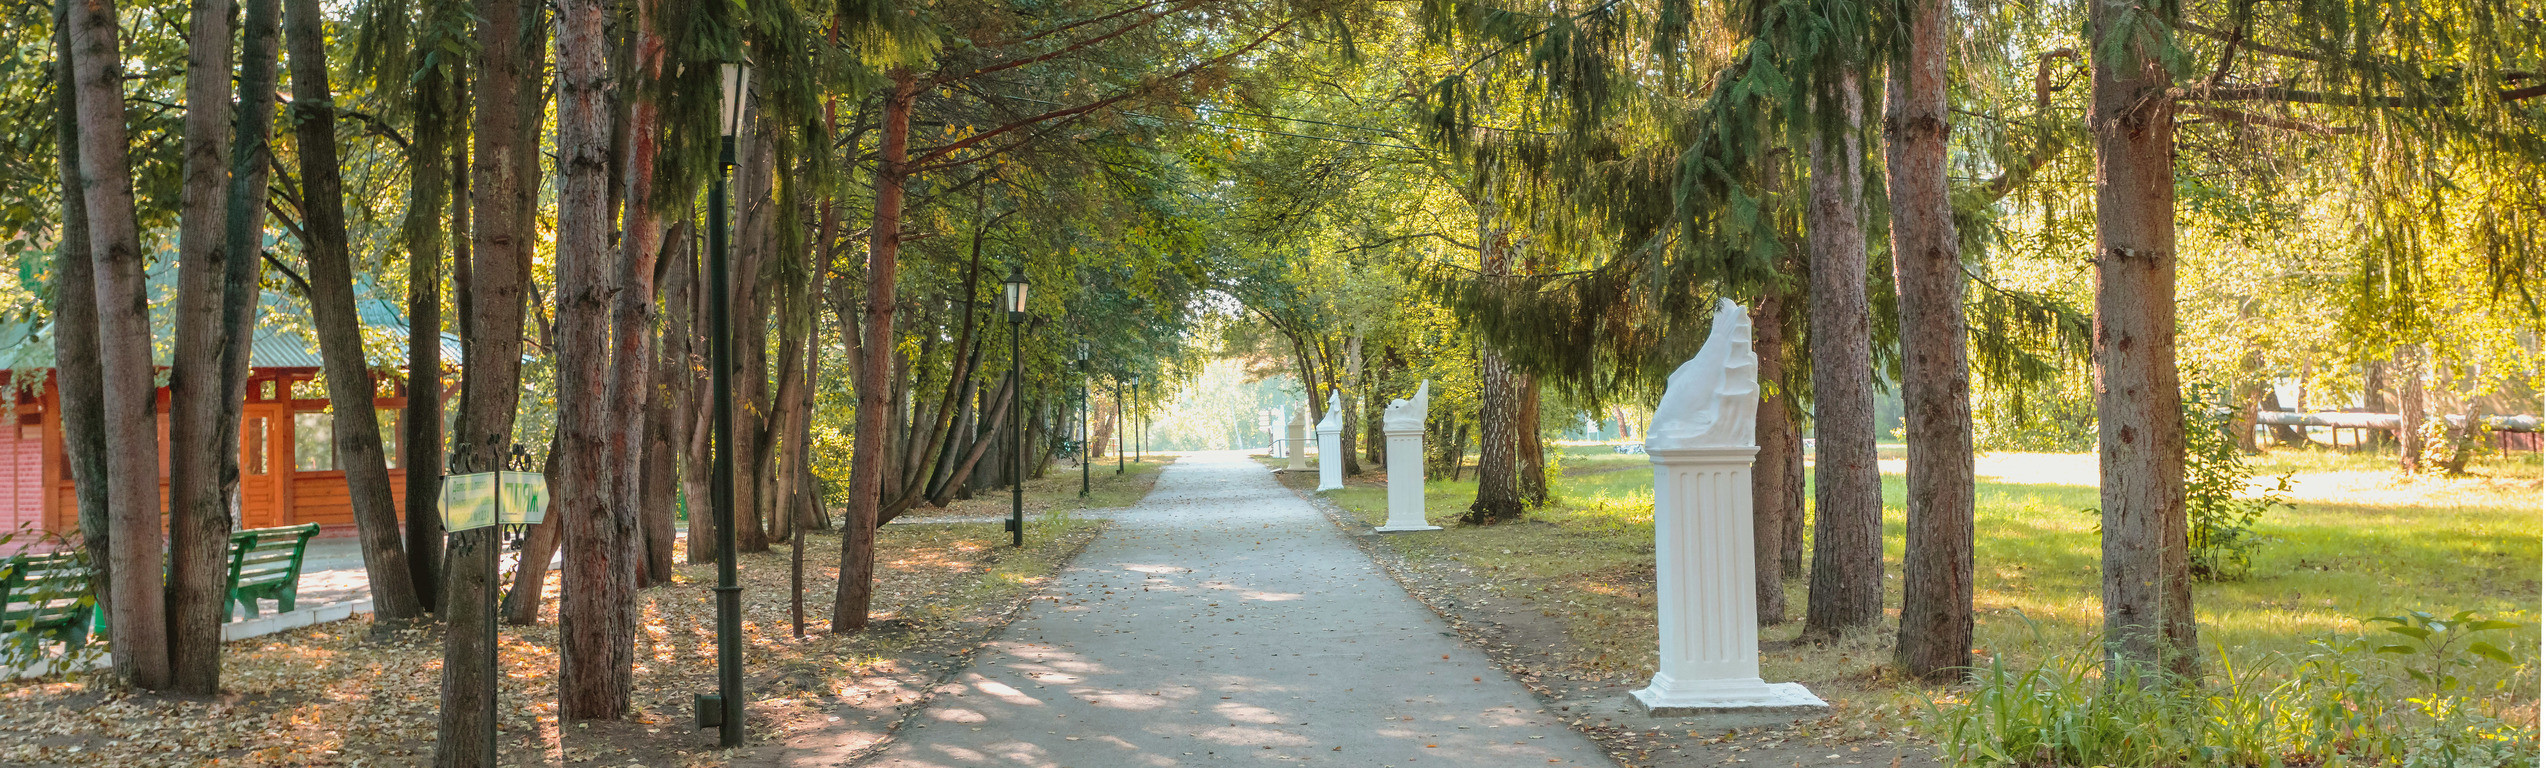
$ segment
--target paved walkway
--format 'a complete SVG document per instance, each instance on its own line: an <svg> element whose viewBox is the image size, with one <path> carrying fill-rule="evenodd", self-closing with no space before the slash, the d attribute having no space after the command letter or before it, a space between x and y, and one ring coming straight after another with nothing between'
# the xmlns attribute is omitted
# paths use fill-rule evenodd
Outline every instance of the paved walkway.
<svg viewBox="0 0 2546 768"><path fill-rule="evenodd" d="M1017 621L870 765L897 768L1017 767L1060 768L1208 765L1229 761L1383 767L1610 766L1598 748L1547 714L1525 689L1456 638L1442 621L1409 596L1313 508L1274 482L1262 466L1232 452L1186 456L1169 467L1147 500L1114 516L1114 525L1060 577L1059 601L1041 601Z"/></svg>

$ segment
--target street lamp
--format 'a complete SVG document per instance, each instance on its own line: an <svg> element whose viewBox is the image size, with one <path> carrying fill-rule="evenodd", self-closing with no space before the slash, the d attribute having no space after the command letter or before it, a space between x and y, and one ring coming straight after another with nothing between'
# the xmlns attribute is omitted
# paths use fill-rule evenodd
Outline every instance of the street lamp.
<svg viewBox="0 0 2546 768"><path fill-rule="evenodd" d="M1125 470L1125 456L1129 453L1121 449L1130 446L1131 442L1128 435L1130 425L1126 417L1125 394L1122 386L1117 387L1117 426L1115 436L1117 440L1116 452L1118 462L1117 474L1122 475ZM1136 379L1133 384L1136 388Z"/></svg>
<svg viewBox="0 0 2546 768"><path fill-rule="evenodd" d="M730 308L730 249L727 178L736 161L736 146L750 74L748 62L726 62L721 65L721 95L718 127L721 133L720 158L708 208L708 248L710 348L713 407L711 430L713 449L710 498L716 547L718 581L715 589L718 674L718 694L698 696L696 719L699 728L719 727L721 747L740 747L744 737L741 675L740 600L734 536L732 423L734 403L731 370L733 336Z"/></svg>
<svg viewBox="0 0 2546 768"><path fill-rule="evenodd" d="M1015 266L1004 284L1004 302L1011 328L1011 363L1016 393L1010 400L1010 418L1014 422L1015 438L1012 453L1012 512L1008 527L1012 537L1012 546L1022 547L1023 520L1022 481L1025 472L1026 432L1021 410L1024 386L1021 350L1022 327L1026 317L1026 307L1029 285L1021 266Z"/></svg>
<svg viewBox="0 0 2546 768"><path fill-rule="evenodd" d="M1076 345L1076 360L1079 371L1082 375L1079 460L1082 470L1082 486L1078 495L1083 498L1089 496L1090 486L1089 454L1091 450L1088 407L1088 393L1089 383L1086 379L1089 359L1089 345L1083 340Z"/></svg>

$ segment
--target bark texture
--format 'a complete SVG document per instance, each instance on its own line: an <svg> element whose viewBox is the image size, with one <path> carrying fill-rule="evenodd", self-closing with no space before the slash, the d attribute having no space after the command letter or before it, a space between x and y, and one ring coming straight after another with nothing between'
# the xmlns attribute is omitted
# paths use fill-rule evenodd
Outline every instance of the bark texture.
<svg viewBox="0 0 2546 768"><path fill-rule="evenodd" d="M839 634L865 628L872 601L874 541L884 476L883 453L889 449L885 421L893 400L888 388L891 377L890 359L894 346L895 283L904 189L910 175L907 166L911 112L918 90L913 73L896 69L882 105L882 139L875 183L874 220L871 229L863 328L860 335L857 389L859 399L848 508L845 518L840 583L836 591L832 631Z"/></svg>
<svg viewBox="0 0 2546 768"><path fill-rule="evenodd" d="M345 478L377 619L387 622L409 622L423 615L406 560L377 417L375 385L362 349L343 205L343 196L334 125L336 111L328 78L324 21L316 0L285 0L284 26L290 58L302 195L310 313L326 376L336 461Z"/></svg>
<svg viewBox="0 0 2546 768"><path fill-rule="evenodd" d="M561 0L557 4L558 231L555 268L559 471L551 478L555 496L552 514L561 524L565 556L561 573L559 714L564 721L612 719L625 715L632 688L634 507L618 504L615 492L628 455L624 414L613 399L611 314L622 287L612 268L610 188L612 112L604 4L598 0ZM651 240L639 232L629 238Z"/></svg>
<svg viewBox="0 0 2546 768"><path fill-rule="evenodd" d="M1946 0L1917 0L1907 6L1906 55L1888 69L1885 126L1892 240L1902 343L1902 385L1907 443L1905 552L1903 560L1903 604L1895 648L1895 660L1915 677L1948 676L1969 665L1972 636L1973 524L1973 444L1968 355L1963 304L1964 277L1949 194L1947 61L1949 4Z"/></svg>
<svg viewBox="0 0 2546 768"><path fill-rule="evenodd" d="M442 263L445 244L442 218L449 193L446 160L450 143L449 72L439 68L422 73L415 86L415 135L410 156L411 182L406 228L408 243L408 318L407 401L401 421L401 466L406 478L406 510L434 510L438 506L443 469L442 382ZM439 514L408 514L405 519L406 553L411 581L424 612L438 612L443 531Z"/></svg>
<svg viewBox="0 0 2546 768"><path fill-rule="evenodd" d="M2397 378L2399 426L2397 431L2399 471L2409 473L2420 472L2424 467L2425 442L2422 437L2429 410L2426 400L2424 350L2418 343L2398 346L2395 355L2395 374Z"/></svg>
<svg viewBox="0 0 2546 768"><path fill-rule="evenodd" d="M454 473L489 472L505 465L519 396L525 285L532 245L529 191L536 187L537 145L531 132L539 123L538 69L542 5L526 0L479 0L477 5L479 57L473 84L470 119L476 148L469 165L469 249L460 316L465 339L461 401L454 427L451 467ZM493 652L498 538L494 528L452 533L445 565L444 614L452 630L445 642L441 681L442 707L434 761L438 768L490 768L497 723L489 715L496 682L481 660Z"/></svg>
<svg viewBox="0 0 2546 768"><path fill-rule="evenodd" d="M2105 639L2111 664L2189 671L2197 667L2183 489L2185 440L2175 350L2174 101L2166 95L2172 81L2160 56L2162 43L2144 24L2170 22L2164 5L2155 11L2127 0L2095 0L2089 8L2093 88L2088 123L2096 148L2096 305L2094 345L2101 482L2102 556Z"/></svg>
<svg viewBox="0 0 2546 768"><path fill-rule="evenodd" d="M92 579L101 612L113 616L114 562L104 436L104 406L97 333L98 317L81 148L79 91L72 77L79 64L74 52L70 21L78 0L56 0L54 7L55 76L57 165L62 196L61 235L52 266L54 282L50 308L55 321L55 382L58 386L66 463L76 486L78 528L82 546L89 551ZM110 655L111 670L118 679L133 680L135 658L121 652Z"/></svg>
<svg viewBox="0 0 2546 768"><path fill-rule="evenodd" d="M229 194L231 28L232 6L227 0L203 0L190 4L178 251L179 257L175 335L169 381L169 557L168 638L174 689L194 696L218 693L220 676L220 631L227 609L226 565L232 515L224 477L237 471L235 428L223 429L224 422L236 423L239 407L222 386L222 356L226 351L222 280L228 275L229 241L225 232Z"/></svg>
<svg viewBox="0 0 2546 768"><path fill-rule="evenodd" d="M1786 382L1787 333L1783 317L1790 298L1772 293L1760 299L1753 309L1753 349L1759 359L1760 398L1755 435L1761 451L1752 475L1754 546L1758 619L1763 626L1783 624L1787 614L1783 561L1788 514L1800 515L1803 487L1784 471L1784 457L1800 450L1800 433Z"/></svg>
<svg viewBox="0 0 2546 768"><path fill-rule="evenodd" d="M124 76L114 0L73 0L68 19L80 142L79 167L89 240L96 322L94 333L101 407L100 434L103 450L110 533L109 634L116 672L133 686L149 690L166 689L172 681L166 629L161 556L163 542L151 332L146 301L145 255L139 242L121 83Z"/></svg>
<svg viewBox="0 0 2546 768"><path fill-rule="evenodd" d="M1480 342L1478 346L1480 369L1478 432L1477 497L1462 520L1471 524L1490 524L1519 518L1526 511L1519 480L1521 404L1526 382L1494 348ZM1480 279L1497 282L1507 278L1511 269L1511 248L1504 231L1490 228L1490 223L1479 224Z"/></svg>
<svg viewBox="0 0 2546 768"><path fill-rule="evenodd" d="M1837 128L1810 139L1811 197L1808 211L1812 374L1814 398L1814 551L1805 635L1823 640L1882 620L1883 589L1881 484L1877 462L1869 302L1866 291L1868 261L1865 241L1861 133L1863 106L1857 71L1836 74L1826 103L1838 110Z"/></svg>

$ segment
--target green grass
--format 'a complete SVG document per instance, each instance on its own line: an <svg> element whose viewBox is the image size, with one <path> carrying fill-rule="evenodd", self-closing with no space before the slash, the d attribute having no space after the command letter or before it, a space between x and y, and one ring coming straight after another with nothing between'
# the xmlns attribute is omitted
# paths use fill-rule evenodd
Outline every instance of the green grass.
<svg viewBox="0 0 2546 768"><path fill-rule="evenodd" d="M2313 640L2350 638L2369 631L2364 619L2418 609L2445 615L2465 610L2524 625L2498 642L2521 657L2518 666L2487 663L2478 672L2502 690L2491 703L2535 728L2540 583L2539 463L2532 455L2486 460L2467 478L2399 477L2390 458L2303 449L2270 453L2253 461L2260 474L2295 473L2295 508L2276 508L2259 522L2250 578L2241 582L2196 585L2196 609L2204 654L2234 662L2310 652ZM1610 454L1605 446L1566 446L1557 461L1556 502L1515 524L1463 528L1455 522L1474 496L1473 478L1427 483L1427 515L1444 533L1384 539L1417 561L1463 565L1566 620L1573 643L1571 662L1614 675L1641 675L1653 661L1650 476L1644 456ZM1987 657L2019 669L2090 644L2102 621L2093 456L2013 454L1981 457L1975 520L1976 647ZM1902 712L1910 693L1889 670L1888 629L1829 648L1775 651L1763 659L1767 678L1808 682L1826 695ZM1901 476L1885 474L1886 573L1899 575L1903 529ZM1371 524L1384 519L1384 488L1358 479L1329 497ZM1771 642L1795 637L1807 596L1804 582L1788 581L1789 624L1762 633ZM1898 580L1890 578L1888 605L1899 605Z"/></svg>

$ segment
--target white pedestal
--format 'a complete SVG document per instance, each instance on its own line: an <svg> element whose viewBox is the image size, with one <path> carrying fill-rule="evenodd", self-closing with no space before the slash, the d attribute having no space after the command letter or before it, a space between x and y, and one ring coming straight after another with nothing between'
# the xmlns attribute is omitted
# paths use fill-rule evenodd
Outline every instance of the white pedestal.
<svg viewBox="0 0 2546 768"><path fill-rule="evenodd" d="M1341 429L1321 428L1317 432L1319 454L1318 459L1319 484L1316 491L1343 489L1344 458L1341 447Z"/></svg>
<svg viewBox="0 0 2546 768"><path fill-rule="evenodd" d="M1660 633L1660 667L1648 686L1631 694L1636 703L1655 716L1822 709L1828 705L1796 683L1768 684L1759 677L1754 540L1750 477L1757 447L1650 449L1654 470L1658 621Z"/></svg>
<svg viewBox="0 0 2546 768"><path fill-rule="evenodd" d="M1303 420L1295 419L1286 426L1288 448L1287 455L1288 462L1286 469L1290 471L1304 471L1308 469L1307 458L1307 426Z"/></svg>
<svg viewBox="0 0 2546 768"><path fill-rule="evenodd" d="M1388 516L1385 524L1376 528L1378 532L1397 532L1442 530L1440 526L1430 525L1425 517L1424 474L1421 430L1390 430L1385 433L1388 480Z"/></svg>

